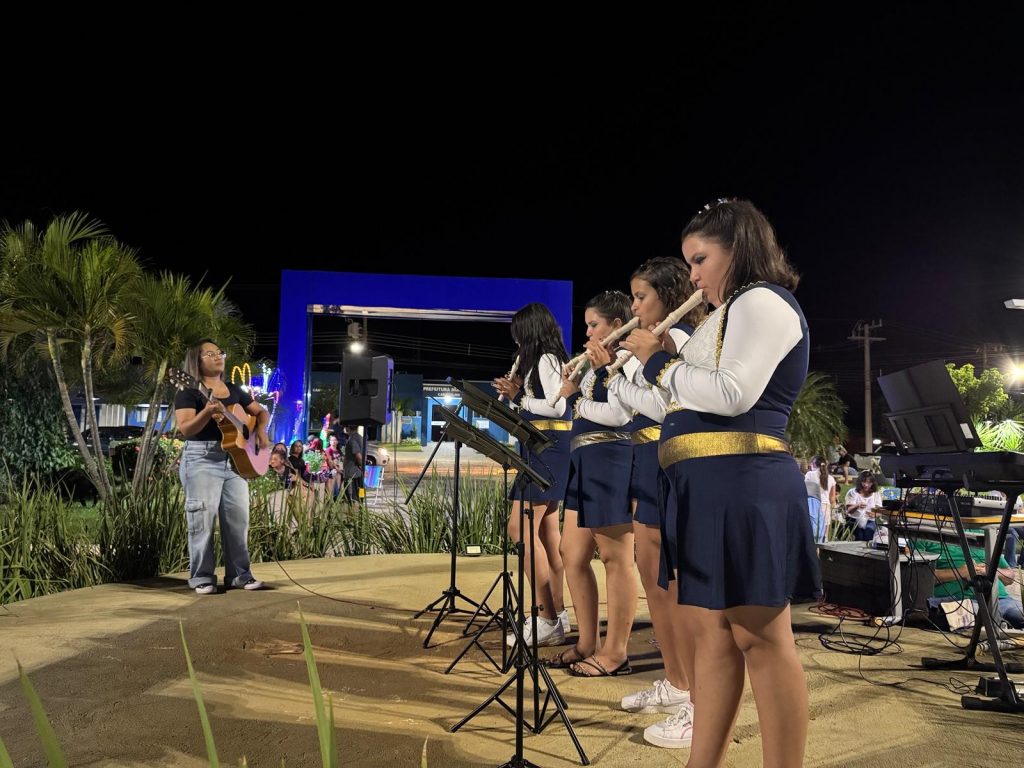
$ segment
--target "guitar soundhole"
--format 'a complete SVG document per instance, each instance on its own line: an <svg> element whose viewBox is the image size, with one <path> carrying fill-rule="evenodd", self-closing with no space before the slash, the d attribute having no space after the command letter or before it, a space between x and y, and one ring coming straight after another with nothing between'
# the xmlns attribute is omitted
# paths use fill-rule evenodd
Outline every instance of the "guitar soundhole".
<svg viewBox="0 0 1024 768"><path fill-rule="evenodd" d="M250 437L250 431L248 426L243 426L243 436L246 441L248 441Z"/></svg>

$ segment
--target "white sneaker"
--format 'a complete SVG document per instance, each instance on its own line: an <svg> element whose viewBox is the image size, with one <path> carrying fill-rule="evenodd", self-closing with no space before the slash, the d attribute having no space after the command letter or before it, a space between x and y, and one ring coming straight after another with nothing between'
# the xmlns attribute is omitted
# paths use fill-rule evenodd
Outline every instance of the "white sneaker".
<svg viewBox="0 0 1024 768"><path fill-rule="evenodd" d="M571 628L567 609L564 609L556 615L562 627L563 635L569 635Z"/></svg>
<svg viewBox="0 0 1024 768"><path fill-rule="evenodd" d="M692 733L693 729L692 718L693 704L688 702L679 707L678 712L665 720L650 726L644 730L644 740L659 747L674 749L690 747L692 740Z"/></svg>
<svg viewBox="0 0 1024 768"><path fill-rule="evenodd" d="M620 707L625 711L635 713L654 713L661 712L671 714L676 713L681 705L688 703L690 699L689 691L681 691L672 686L667 679L655 681L651 687L622 698Z"/></svg>
<svg viewBox="0 0 1024 768"><path fill-rule="evenodd" d="M555 646L564 644L564 634L561 622L558 618L549 620L542 617L537 617L537 646ZM532 620L527 620L524 625L523 634L527 646L532 646ZM506 646L514 647L516 640L515 633L507 633L506 638Z"/></svg>
<svg viewBox="0 0 1024 768"><path fill-rule="evenodd" d="M195 587L195 593L201 595L207 595L214 594L218 591L216 585L212 584L204 584L199 586Z"/></svg>

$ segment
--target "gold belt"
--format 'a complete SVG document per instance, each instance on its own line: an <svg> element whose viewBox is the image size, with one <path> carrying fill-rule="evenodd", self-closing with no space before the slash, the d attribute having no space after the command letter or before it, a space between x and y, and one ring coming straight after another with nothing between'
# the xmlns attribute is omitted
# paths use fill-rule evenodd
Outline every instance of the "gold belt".
<svg viewBox="0 0 1024 768"><path fill-rule="evenodd" d="M596 431L578 435L572 438L570 445L572 451L591 445L626 440L630 438L629 434L624 432L606 431Z"/></svg>
<svg viewBox="0 0 1024 768"><path fill-rule="evenodd" d="M562 431L571 431L572 427L572 421L566 420L542 419L544 420L535 420L530 422L537 430Z"/></svg>
<svg viewBox="0 0 1024 768"><path fill-rule="evenodd" d="M780 439L759 433L739 432L703 432L679 435L659 444L659 462L662 468L667 468L676 463L689 459L733 455L773 453L789 453L790 449L787 443Z"/></svg>
<svg viewBox="0 0 1024 768"><path fill-rule="evenodd" d="M656 442L660 439L661 429L661 425L652 425L633 432L631 436L633 445L640 445L652 442Z"/></svg>

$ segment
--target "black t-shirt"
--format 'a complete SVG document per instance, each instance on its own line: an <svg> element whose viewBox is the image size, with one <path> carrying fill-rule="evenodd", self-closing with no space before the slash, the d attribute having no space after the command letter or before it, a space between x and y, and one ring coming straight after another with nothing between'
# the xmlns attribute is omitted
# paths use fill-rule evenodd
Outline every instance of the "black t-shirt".
<svg viewBox="0 0 1024 768"><path fill-rule="evenodd" d="M359 477L362 469L361 464L356 462L356 455L363 453L362 437L357 433L352 433L348 438L344 451L344 477L347 479L354 477Z"/></svg>
<svg viewBox="0 0 1024 768"><path fill-rule="evenodd" d="M198 412L204 408L207 402L197 389L186 389L177 392L174 402L175 409L191 408ZM236 402L245 408L254 401L251 395L243 390L237 385L226 383L229 393L227 397L220 399L227 409ZM186 439L190 441L202 441L221 440L222 434L216 422L211 418L201 431Z"/></svg>

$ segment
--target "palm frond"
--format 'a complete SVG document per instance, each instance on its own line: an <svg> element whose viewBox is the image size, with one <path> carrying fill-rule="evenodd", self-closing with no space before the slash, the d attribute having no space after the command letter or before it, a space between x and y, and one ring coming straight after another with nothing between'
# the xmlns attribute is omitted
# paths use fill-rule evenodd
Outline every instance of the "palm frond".
<svg viewBox="0 0 1024 768"><path fill-rule="evenodd" d="M846 428L842 418L847 408L837 393L834 381L822 372L810 372L793 406L786 431L794 455L801 458L808 458L815 455L824 455L836 436L845 438Z"/></svg>

